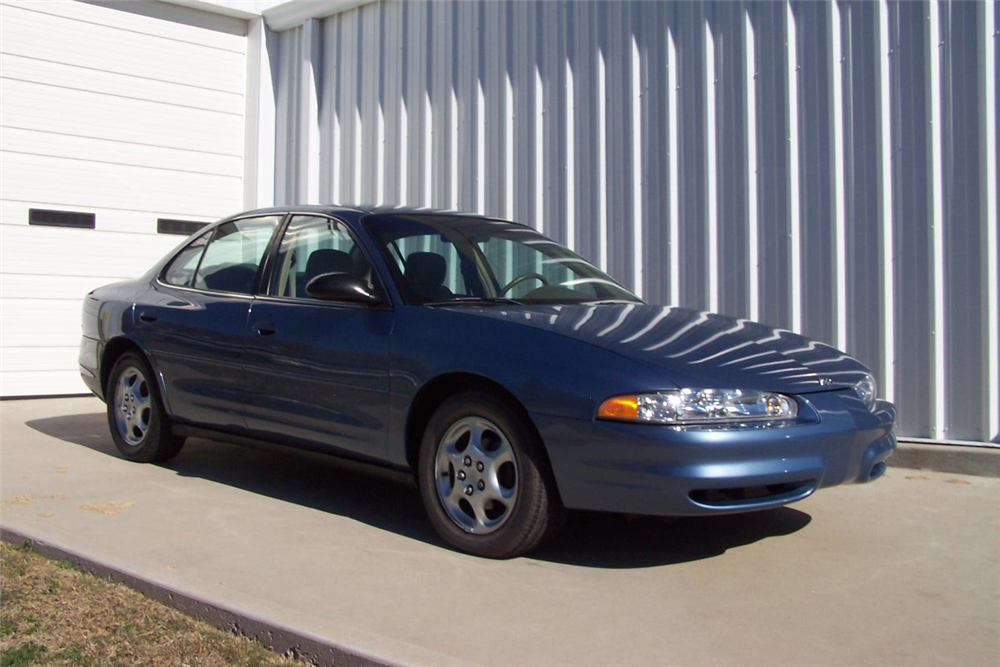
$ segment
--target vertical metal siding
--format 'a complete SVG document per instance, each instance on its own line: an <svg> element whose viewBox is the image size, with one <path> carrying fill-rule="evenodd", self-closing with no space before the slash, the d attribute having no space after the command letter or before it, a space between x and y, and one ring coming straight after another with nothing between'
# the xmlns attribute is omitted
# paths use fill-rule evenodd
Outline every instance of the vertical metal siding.
<svg viewBox="0 0 1000 667"><path fill-rule="evenodd" d="M1000 20L995 3L862 1L761 3L615 2L440 2L374 2L279 34L271 59L276 71L276 201L327 201L422 205L473 211L525 221L582 253L650 301L713 309L789 328L844 348L873 366L885 394L899 405L901 434L939 439L1000 441L997 257L997 36Z"/></svg>

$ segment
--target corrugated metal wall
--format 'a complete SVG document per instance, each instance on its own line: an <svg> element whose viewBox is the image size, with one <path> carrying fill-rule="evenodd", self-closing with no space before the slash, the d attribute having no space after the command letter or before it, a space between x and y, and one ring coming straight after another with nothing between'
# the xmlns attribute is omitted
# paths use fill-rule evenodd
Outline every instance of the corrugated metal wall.
<svg viewBox="0 0 1000 667"><path fill-rule="evenodd" d="M270 36L276 98L276 202L328 201L423 205L481 212L526 222L576 249L652 302L714 310L795 330L843 348L875 368L883 394L898 402L900 432L908 436L977 441L1000 439L997 261L997 37L1000 16L995 3L850 2L376 2Z"/></svg>

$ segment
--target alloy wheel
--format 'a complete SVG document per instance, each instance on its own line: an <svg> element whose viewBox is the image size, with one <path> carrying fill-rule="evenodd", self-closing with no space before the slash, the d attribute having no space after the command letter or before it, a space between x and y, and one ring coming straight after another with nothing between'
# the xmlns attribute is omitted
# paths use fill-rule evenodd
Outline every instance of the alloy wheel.
<svg viewBox="0 0 1000 667"><path fill-rule="evenodd" d="M134 366L130 366L122 372L116 388L114 400L114 410L116 426L120 435L129 445L138 446L143 442L149 430L153 411L152 398L148 381L142 371Z"/></svg>
<svg viewBox="0 0 1000 667"><path fill-rule="evenodd" d="M500 528L511 515L518 497L518 468L514 450L507 438L495 424L482 417L472 416L460 419L449 428L439 442L435 459L435 476L438 499L450 519L466 532L478 535L490 534Z"/></svg>

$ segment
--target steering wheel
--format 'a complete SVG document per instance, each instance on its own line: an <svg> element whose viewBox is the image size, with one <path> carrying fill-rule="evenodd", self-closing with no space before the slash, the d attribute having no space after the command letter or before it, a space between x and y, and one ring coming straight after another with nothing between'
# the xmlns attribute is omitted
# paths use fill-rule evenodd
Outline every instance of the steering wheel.
<svg viewBox="0 0 1000 667"><path fill-rule="evenodd" d="M499 296L503 296L511 289L518 284L526 280L533 279L540 281L544 287L549 285L549 284L545 277L538 273L526 273L517 277L512 280L500 290Z"/></svg>

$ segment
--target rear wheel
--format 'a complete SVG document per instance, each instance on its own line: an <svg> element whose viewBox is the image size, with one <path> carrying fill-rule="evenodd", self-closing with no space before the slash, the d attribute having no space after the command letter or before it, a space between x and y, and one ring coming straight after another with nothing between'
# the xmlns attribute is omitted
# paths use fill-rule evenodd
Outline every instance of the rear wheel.
<svg viewBox="0 0 1000 667"><path fill-rule="evenodd" d="M140 462L159 462L168 460L177 455L183 445L184 439L171 434L170 422L163 409L154 377L147 363L137 353L127 352L118 359L111 371L107 391L107 411L109 426L115 443L119 451L125 458Z"/></svg>
<svg viewBox="0 0 1000 667"><path fill-rule="evenodd" d="M454 397L446 401L434 414L423 437L418 466L419 484L425 508L435 529L452 547L477 555L495 558L508 558L528 552L557 530L562 521L563 509L556 493L538 437L519 409L508 401L489 393L475 392Z"/></svg>

